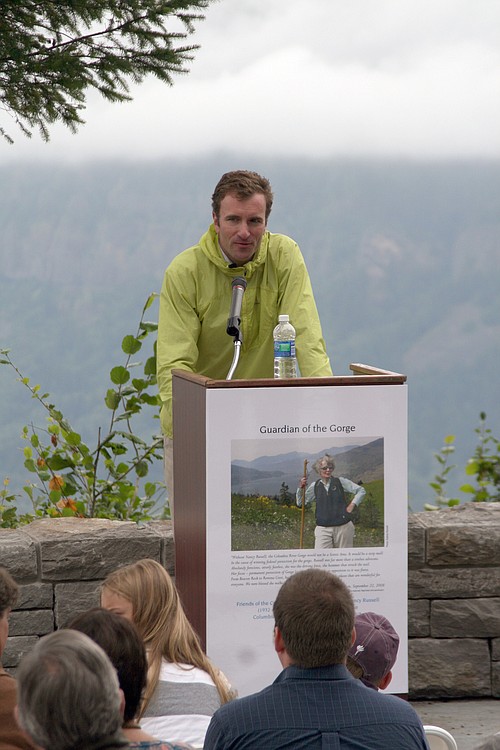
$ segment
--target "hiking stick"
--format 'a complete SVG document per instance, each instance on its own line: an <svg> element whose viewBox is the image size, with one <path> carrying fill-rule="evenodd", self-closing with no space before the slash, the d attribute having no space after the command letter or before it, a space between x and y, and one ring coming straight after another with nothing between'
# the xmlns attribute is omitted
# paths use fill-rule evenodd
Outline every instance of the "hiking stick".
<svg viewBox="0 0 500 750"><path fill-rule="evenodd" d="M302 501L301 516L300 539L300 549L304 548L303 547L303 539L305 519L305 501L307 478L307 466L308 462L306 458L304 461L304 467L303 476L306 481L302 490Z"/></svg>

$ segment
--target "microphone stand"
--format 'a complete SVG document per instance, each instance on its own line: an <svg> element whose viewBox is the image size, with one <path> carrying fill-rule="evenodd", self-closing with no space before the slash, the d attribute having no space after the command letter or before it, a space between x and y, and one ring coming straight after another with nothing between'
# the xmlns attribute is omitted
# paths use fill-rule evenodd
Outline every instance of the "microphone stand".
<svg viewBox="0 0 500 750"><path fill-rule="evenodd" d="M242 335L240 329L241 318L240 320L242 300L243 294L246 288L247 284L246 280L242 277L235 277L232 282L233 295L231 308L226 331L230 335L234 337L234 347L233 360L225 380L231 380L236 369L239 359L242 341Z"/></svg>
<svg viewBox="0 0 500 750"><path fill-rule="evenodd" d="M238 326L237 332L234 335L234 345L233 360L230 368L226 377L226 380L231 380L234 373L236 369L239 359L242 341L241 333Z"/></svg>

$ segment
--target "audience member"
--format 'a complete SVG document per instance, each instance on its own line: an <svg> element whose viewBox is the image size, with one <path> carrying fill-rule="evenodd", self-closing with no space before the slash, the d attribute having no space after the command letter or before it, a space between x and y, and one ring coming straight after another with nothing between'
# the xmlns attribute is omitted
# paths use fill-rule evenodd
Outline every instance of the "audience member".
<svg viewBox="0 0 500 750"><path fill-rule="evenodd" d="M383 690L388 687L392 679L392 669L396 660L399 646L399 637L388 619L381 615L371 612L366 612L357 615L355 621L356 637L348 652L347 661L347 667L353 676L362 680L367 686L377 690Z"/></svg>
<svg viewBox="0 0 500 750"><path fill-rule="evenodd" d="M125 704L122 731L131 748L141 748L141 750L175 750L190 749L187 745L175 744L160 741L143 731L136 719L147 680L147 659L144 645L134 625L123 617L105 609L95 608L79 615L71 621L68 627L81 632L88 636L102 648L117 671L120 687L124 694Z"/></svg>
<svg viewBox="0 0 500 750"><path fill-rule="evenodd" d="M60 630L41 638L29 653L22 658L18 672L18 722L38 746L46 750L108 750L129 746L121 732L123 703L123 695L120 691L116 671L102 649L84 634L71 630Z"/></svg>
<svg viewBox="0 0 500 750"><path fill-rule="evenodd" d="M199 747L203 747L206 730L214 711L233 697L229 683L225 677L211 662L202 650L199 639L185 615L177 590L168 572L156 560L144 559L115 571L108 576L102 585L101 602L103 607L127 618L135 624L146 647L149 665L148 680L140 715L141 725L147 732L165 741L174 739Z"/></svg>
<svg viewBox="0 0 500 750"><path fill-rule="evenodd" d="M16 748L31 749L35 747L19 727L15 717L14 710L17 701L16 690L16 681L3 668L0 662L0 749L5 750L12 750ZM18 586L8 571L4 568L0 568L0 659L4 650L7 640L9 629L9 618L11 610L17 602L18 594Z"/></svg>
<svg viewBox="0 0 500 750"><path fill-rule="evenodd" d="M345 665L347 653L354 638L354 603L349 589L338 577L324 570L310 569L293 574L280 588L273 607L275 621L274 646L284 670L272 684L260 692L222 706L213 716L206 737L205 750L238 750L256 750L344 748L370 750L428 750L421 721L411 705L396 697L369 690L349 673Z"/></svg>

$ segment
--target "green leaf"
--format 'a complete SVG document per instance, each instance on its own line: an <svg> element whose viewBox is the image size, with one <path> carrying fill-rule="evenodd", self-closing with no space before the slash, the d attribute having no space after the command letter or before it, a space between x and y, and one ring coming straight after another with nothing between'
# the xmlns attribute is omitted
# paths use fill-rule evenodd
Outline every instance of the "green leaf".
<svg viewBox="0 0 500 750"><path fill-rule="evenodd" d="M60 454L58 454L48 457L46 462L48 467L53 471L56 471L70 467L73 468L75 464L74 460L71 459Z"/></svg>
<svg viewBox="0 0 500 750"><path fill-rule="evenodd" d="M71 446L79 446L81 442L81 437L78 433L74 432L71 432L66 435L66 442Z"/></svg>
<svg viewBox="0 0 500 750"><path fill-rule="evenodd" d="M24 464L25 468L29 471L33 473L37 473L37 467L33 459L30 458L26 460L25 459Z"/></svg>
<svg viewBox="0 0 500 750"><path fill-rule="evenodd" d="M465 468L465 473L468 475L476 475L478 472L479 467L478 462L472 459L470 459L467 464Z"/></svg>
<svg viewBox="0 0 500 750"><path fill-rule="evenodd" d="M473 485L469 484L462 484L459 489L463 492L466 493L470 493L474 494L476 490L476 489Z"/></svg>
<svg viewBox="0 0 500 750"><path fill-rule="evenodd" d="M144 371L145 375L156 375L156 369L157 365L156 361L156 357L153 356L148 358L146 362L144 367Z"/></svg>
<svg viewBox="0 0 500 750"><path fill-rule="evenodd" d="M37 434L32 434L30 441L32 446L34 447L38 447L40 443L39 439Z"/></svg>
<svg viewBox="0 0 500 750"><path fill-rule="evenodd" d="M158 293L151 293L148 298L144 306L143 311L144 312L152 305L155 299L159 296ZM3 350L2 353L6 353L10 350Z"/></svg>
<svg viewBox="0 0 500 750"><path fill-rule="evenodd" d="M446 445L449 445L455 441L455 436L453 435L449 435L445 437L444 441Z"/></svg>
<svg viewBox="0 0 500 750"><path fill-rule="evenodd" d="M152 497L156 492L157 486L156 488L156 483L147 482L146 484L145 482L144 490L147 497Z"/></svg>
<svg viewBox="0 0 500 750"><path fill-rule="evenodd" d="M122 343L122 349L125 353L130 355L134 354L140 350L143 344L135 337L131 335L124 336Z"/></svg>
<svg viewBox="0 0 500 750"><path fill-rule="evenodd" d="M153 395L155 396L145 393L141 395L141 401L151 406L160 406L161 404L160 398L159 395Z"/></svg>
<svg viewBox="0 0 500 750"><path fill-rule="evenodd" d="M147 462L143 460L143 461L138 462L135 467L135 471L137 475L137 476L142 477L146 476L148 474L149 468Z"/></svg>
<svg viewBox="0 0 500 750"><path fill-rule="evenodd" d="M120 402L120 398L119 394L115 391L111 389L109 389L104 400L107 407L112 410L115 410L118 406Z"/></svg>
<svg viewBox="0 0 500 750"><path fill-rule="evenodd" d="M144 331L148 333L150 333L156 331L158 327L158 324L154 322L149 322L143 321L142 323L141 321L139 328Z"/></svg>
<svg viewBox="0 0 500 750"><path fill-rule="evenodd" d="M117 366L112 369L110 373L110 377L112 382L117 385L122 385L128 382L130 378L130 374L126 368L122 366Z"/></svg>

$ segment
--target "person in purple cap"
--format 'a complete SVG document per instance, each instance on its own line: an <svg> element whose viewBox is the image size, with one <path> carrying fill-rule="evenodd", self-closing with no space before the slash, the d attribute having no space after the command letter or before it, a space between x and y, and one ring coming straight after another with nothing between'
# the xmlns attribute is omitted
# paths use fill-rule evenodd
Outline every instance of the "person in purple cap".
<svg viewBox="0 0 500 750"><path fill-rule="evenodd" d="M371 612L367 612L356 615L355 624L356 637L348 652L347 667L353 676L360 679L367 686L376 690L385 690L392 680L392 668L396 660L399 646L399 636L387 618L381 615Z"/></svg>

